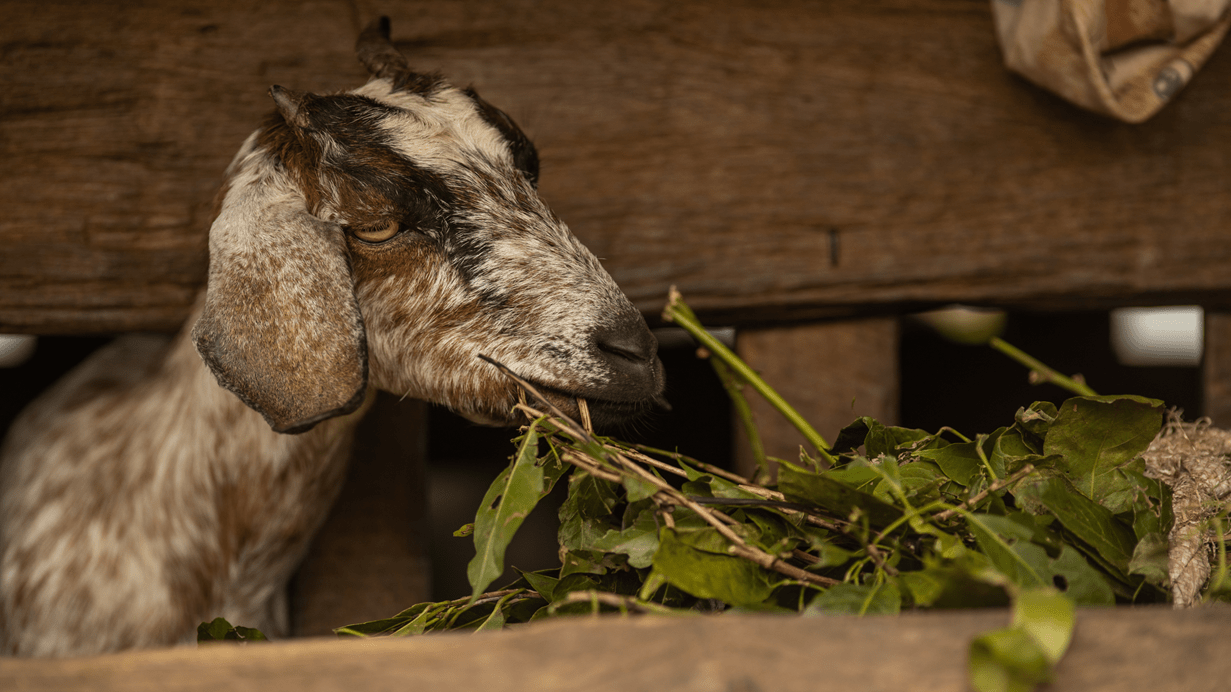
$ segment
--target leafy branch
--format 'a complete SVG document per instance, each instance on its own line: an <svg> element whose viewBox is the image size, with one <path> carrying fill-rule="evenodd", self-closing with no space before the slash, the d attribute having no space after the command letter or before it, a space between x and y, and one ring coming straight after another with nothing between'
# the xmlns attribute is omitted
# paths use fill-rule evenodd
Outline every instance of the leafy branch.
<svg viewBox="0 0 1231 692"><path fill-rule="evenodd" d="M687 330L706 351L739 410L745 385L759 393L800 430L821 457L819 467L781 463L775 485L767 485L686 456L596 435L580 402L581 422L564 414L525 380L501 364L486 358L525 393L515 408L527 418L507 469L492 483L472 525L476 554L468 572L473 593L466 599L416 605L388 619L340 628L340 635L403 635L442 630L485 630L550 617L603 613L685 614L737 608L770 612L881 614L935 607L1014 604L1014 626L979 638L971 647L972 680L981 691L1009 681L1023 690L1045 679L1067 645L1073 606L1168 600L1166 556L1138 547L1165 544L1171 521L1156 510L1169 502L1168 487L1145 478L1140 454L1162 426L1163 403L1138 396L1098 397L1086 384L1064 376L998 339L991 344L1046 378L1079 394L1058 406L1040 401L1018 410L1012 422L989 433L967 436L947 427L934 432L891 426L863 417L843 429L832 447L737 356L706 332L674 290L664 316ZM524 517L560 482L568 486L559 528L560 568L520 574L515 582L493 592L485 591L504 568L504 550ZM1220 552L1219 585L1227 583L1225 561Z"/></svg>

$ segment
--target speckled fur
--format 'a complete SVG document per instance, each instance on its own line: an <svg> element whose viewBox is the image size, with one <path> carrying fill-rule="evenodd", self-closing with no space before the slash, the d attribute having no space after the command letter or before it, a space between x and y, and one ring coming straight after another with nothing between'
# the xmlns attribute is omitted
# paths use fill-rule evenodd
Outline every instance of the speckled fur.
<svg viewBox="0 0 1231 692"><path fill-rule="evenodd" d="M211 237L210 286L177 337L127 336L94 355L25 410L0 449L0 643L3 653L33 656L80 655L193 641L197 623L219 615L277 636L286 633L285 586L339 489L353 432L377 388L442 403L478 421L508 423L517 391L477 354L490 355L544 388L558 405L575 411L575 396L585 396L599 419L622 420L651 406L662 393L662 374L643 321L598 262L536 196L537 157L511 121L476 97L433 76L400 71L390 44L371 82L347 94L320 97L274 90L280 111L246 141L230 168ZM392 220L404 223L406 231L381 244L366 243L345 231ZM641 345L633 366L600 343L615 331Z"/></svg>

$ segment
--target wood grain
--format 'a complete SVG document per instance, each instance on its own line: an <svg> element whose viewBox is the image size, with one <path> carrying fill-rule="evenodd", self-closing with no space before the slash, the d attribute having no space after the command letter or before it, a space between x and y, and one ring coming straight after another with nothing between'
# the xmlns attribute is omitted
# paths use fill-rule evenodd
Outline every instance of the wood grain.
<svg viewBox="0 0 1231 692"><path fill-rule="evenodd" d="M1205 416L1211 419L1213 425L1220 428L1231 428L1231 314L1224 312L1206 312L1204 322L1204 345L1202 363L1202 393L1203 399L1202 410Z"/></svg>
<svg viewBox="0 0 1231 692"><path fill-rule="evenodd" d="M365 78L350 49L359 25L379 12L392 15L395 37L414 64L446 73L510 112L540 145L543 161L543 196L604 261L623 288L647 314L656 315L673 283L706 320L742 324L904 310L947 301L1063 309L1132 303L1193 302L1215 307L1231 305L1231 198L1226 189L1231 122L1231 56L1222 48L1177 100L1149 123L1134 127L1087 114L1004 71L985 0L885 0L862 2L634 0L617 4L511 0L454 2L180 2L56 4L17 0L0 5L0 148L6 164L0 171L0 331L88 332L175 328L203 279L211 198L230 155L267 110L270 83L320 91L354 87Z"/></svg>
<svg viewBox="0 0 1231 692"><path fill-rule="evenodd" d="M784 327L771 327L738 331L736 346L737 354L789 403L832 445L840 429L861 416L870 416L886 425L896 425L899 404L898 331L897 319L875 318ZM767 456L794 462L800 458L800 446L804 445L812 456L817 455L801 434L760 396L750 393L748 401ZM756 471L754 458L742 424L737 420L734 445L736 471L749 478Z"/></svg>
<svg viewBox="0 0 1231 692"><path fill-rule="evenodd" d="M533 690L537 692L655 690L710 692L859 690L869 692L920 690L966 692L966 651L973 636L1008 625L1009 613L999 610L963 610L885 617L798 617L733 615L681 618L569 618L488 634L460 634L363 641L314 640L244 647L219 644L204 648L132 653L73 660L6 660L0 663L0 688L19 690L161 691L216 690L240 685L253 689L302 692L345 689ZM1112 608L1079 610L1073 641L1048 690L1091 692L1222 692L1231 673L1231 659L1221 653L1231 614L1225 606L1180 612L1164 608Z"/></svg>

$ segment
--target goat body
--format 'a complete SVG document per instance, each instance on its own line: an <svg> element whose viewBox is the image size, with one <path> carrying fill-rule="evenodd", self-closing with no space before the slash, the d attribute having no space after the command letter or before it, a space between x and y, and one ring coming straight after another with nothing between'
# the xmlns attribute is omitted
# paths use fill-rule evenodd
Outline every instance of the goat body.
<svg viewBox="0 0 1231 692"><path fill-rule="evenodd" d="M198 623L218 615L277 635L287 632L285 586L338 492L355 427L372 396L367 385L443 404L480 423L510 424L517 389L477 355L487 355L520 373L567 413L584 397L597 424L625 421L661 402L663 372L644 321L593 256L537 197L538 154L511 119L470 90L456 89L437 75L414 73L389 40L386 19L365 28L356 48L374 77L355 91L325 96L271 89L278 111L247 140L228 169L219 213L211 229L208 287L183 332L173 339L128 335L101 350L42 396L19 417L0 451L0 643L4 653L40 656L79 655L192 641Z"/></svg>

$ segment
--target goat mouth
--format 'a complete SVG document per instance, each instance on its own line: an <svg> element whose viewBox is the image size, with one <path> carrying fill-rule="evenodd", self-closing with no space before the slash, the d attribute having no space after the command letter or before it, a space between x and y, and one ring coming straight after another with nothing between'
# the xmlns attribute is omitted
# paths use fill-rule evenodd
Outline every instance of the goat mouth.
<svg viewBox="0 0 1231 692"><path fill-rule="evenodd" d="M617 400L593 397L581 393L571 392L538 383L531 382L540 395L567 416L577 421L581 420L579 400L585 400L591 421L595 427L602 428L634 422L656 410L670 410L670 405L662 395L632 400ZM537 402L531 401L530 405L536 407Z"/></svg>
<svg viewBox="0 0 1231 692"><path fill-rule="evenodd" d="M584 398L592 425L600 428L633 422L655 410L670 410L670 406L662 394L661 364L655 359L658 372L651 391L624 398L612 398L603 396L597 392L572 391L548 384L521 378L504 365L484 355L479 355L480 359L494 366L516 383L513 387L525 386L533 389L537 397L532 394L528 396L530 406L539 410L544 407L536 399L540 397L561 413L580 422L581 410L578 401Z"/></svg>

